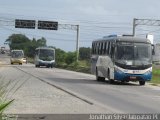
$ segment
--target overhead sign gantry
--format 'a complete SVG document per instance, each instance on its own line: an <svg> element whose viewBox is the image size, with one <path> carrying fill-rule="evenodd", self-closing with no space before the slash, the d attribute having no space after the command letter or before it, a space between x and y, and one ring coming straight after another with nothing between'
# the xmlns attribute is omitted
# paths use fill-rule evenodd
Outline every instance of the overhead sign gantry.
<svg viewBox="0 0 160 120"><path fill-rule="evenodd" d="M45 21L39 20L36 25L36 21L34 20L30 20L16 19L15 22L15 28L22 28L35 29L37 25L37 29L52 30L58 30L58 28L64 29L68 29L75 30L77 31L76 44L77 62L78 61L79 53L79 25L63 24L58 24L58 22L56 21Z"/></svg>

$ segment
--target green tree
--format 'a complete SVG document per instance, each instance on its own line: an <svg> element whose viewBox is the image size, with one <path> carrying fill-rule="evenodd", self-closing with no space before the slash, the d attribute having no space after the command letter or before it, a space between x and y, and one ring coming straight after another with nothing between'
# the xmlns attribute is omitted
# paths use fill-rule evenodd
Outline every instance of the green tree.
<svg viewBox="0 0 160 120"><path fill-rule="evenodd" d="M33 40L32 39L30 43L31 43L27 48L26 53L28 57L34 57L35 51L36 48L39 47L45 47L46 45L46 40L47 39L43 38L36 40L34 37Z"/></svg>
<svg viewBox="0 0 160 120"><path fill-rule="evenodd" d="M7 42L8 43L11 50L14 49L23 49L23 51L26 47L26 46L30 44L30 42L29 37L28 39L25 35L19 34L12 34L12 35L8 37L8 39L4 42Z"/></svg>
<svg viewBox="0 0 160 120"><path fill-rule="evenodd" d="M90 55L91 49L90 47L85 48L87 47L82 47L80 48L79 49L79 59L82 60L89 60L90 59Z"/></svg>
<svg viewBox="0 0 160 120"><path fill-rule="evenodd" d="M29 57L34 57L34 52L37 47L43 47L47 46L46 43L47 40L43 37L37 40L34 38L32 39L34 40L31 40L24 35L20 34L12 34L12 35L8 37L8 39L4 42L7 43L8 43L11 50L14 49L20 49L24 50L25 55Z"/></svg>
<svg viewBox="0 0 160 120"><path fill-rule="evenodd" d="M43 47L48 46L46 44L46 40L43 36L42 38L37 40L37 43L38 47Z"/></svg>
<svg viewBox="0 0 160 120"><path fill-rule="evenodd" d="M65 57L65 62L68 64L70 64L76 61L76 52L68 52L66 58Z"/></svg>
<svg viewBox="0 0 160 120"><path fill-rule="evenodd" d="M57 64L61 63L65 63L66 56L67 56L66 52L58 48L56 49L55 50L55 56L56 62Z"/></svg>

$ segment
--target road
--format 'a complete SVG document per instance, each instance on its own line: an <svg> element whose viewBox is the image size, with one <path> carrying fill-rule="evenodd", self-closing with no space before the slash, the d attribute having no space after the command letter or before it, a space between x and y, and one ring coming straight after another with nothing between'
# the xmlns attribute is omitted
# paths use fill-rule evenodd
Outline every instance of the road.
<svg viewBox="0 0 160 120"><path fill-rule="evenodd" d="M95 80L95 76L93 75L75 72L60 69L54 68L53 69L49 68L35 68L33 64L14 65L11 66L9 63L9 59L8 57L0 56L0 60L2 65L7 67L14 68L13 70L21 71L21 73L31 76L45 83L69 94L82 101L87 103L91 105L96 105L104 108L113 112L120 113L160 113L160 87L152 86L148 84L144 86L139 86L139 84L137 83L120 83L116 82L113 84L109 84L108 81L103 82L99 82Z"/></svg>

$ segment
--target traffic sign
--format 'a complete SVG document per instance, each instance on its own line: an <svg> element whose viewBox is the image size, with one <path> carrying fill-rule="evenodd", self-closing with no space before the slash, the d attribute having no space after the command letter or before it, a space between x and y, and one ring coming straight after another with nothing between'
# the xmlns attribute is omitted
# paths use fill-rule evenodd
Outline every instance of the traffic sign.
<svg viewBox="0 0 160 120"><path fill-rule="evenodd" d="M58 22L52 21L38 21L38 29L42 29L51 30L58 30Z"/></svg>
<svg viewBox="0 0 160 120"><path fill-rule="evenodd" d="M16 19L15 22L15 28L24 28L35 29L35 25L36 21L34 20L26 20Z"/></svg>

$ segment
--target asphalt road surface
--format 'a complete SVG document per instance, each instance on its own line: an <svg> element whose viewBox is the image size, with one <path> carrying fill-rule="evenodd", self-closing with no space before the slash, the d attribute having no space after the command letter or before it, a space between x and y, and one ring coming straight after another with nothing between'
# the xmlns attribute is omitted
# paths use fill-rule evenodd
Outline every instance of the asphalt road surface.
<svg viewBox="0 0 160 120"><path fill-rule="evenodd" d="M103 82L99 82L95 80L95 76L93 75L80 73L54 68L37 68L32 64L14 65L10 65L9 62L9 58L4 56L0 56L0 60L2 65L4 66L8 66L15 69L20 71L24 74L27 74L39 80L57 88L81 100L90 104L95 104L105 108L109 109L114 112L119 113L160 113L160 87L152 86L148 84L144 86L139 86L139 83L122 83L116 82L113 84L109 84L108 81Z"/></svg>

